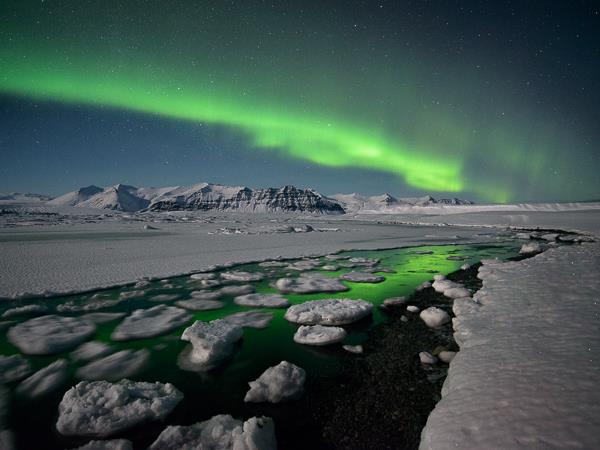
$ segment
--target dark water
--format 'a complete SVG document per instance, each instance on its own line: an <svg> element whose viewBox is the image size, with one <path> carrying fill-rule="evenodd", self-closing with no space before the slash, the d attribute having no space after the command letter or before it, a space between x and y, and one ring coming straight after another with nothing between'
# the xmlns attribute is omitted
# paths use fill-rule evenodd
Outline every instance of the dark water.
<svg viewBox="0 0 600 450"><path fill-rule="evenodd" d="M342 369L341 359L348 356L340 345L320 348L295 344L292 338L297 326L286 321L283 317L285 310L261 308L274 314L274 319L266 329L245 328L243 340L230 360L221 367L203 375L179 369L176 358L188 344L179 340L184 327L156 338L121 342L112 342L110 336L121 319L99 326L92 339L106 342L117 350L146 348L151 351L151 361L144 371L131 378L136 380L170 382L184 393L184 399L167 420L167 424L189 424L204 420L216 414L227 413L239 418L246 418L253 415L269 415L279 405L248 405L243 402L248 382L254 380L267 368L285 359L307 370L308 386L318 380L334 379ZM435 273L447 274L456 271L465 263L474 263L487 258L507 259L517 254L520 243L506 242L497 244L429 246L389 250L344 252L341 256L375 258L380 259L379 268L393 269L394 273L378 273L385 276L385 281L377 284L344 282L350 287L350 291L334 294L285 295L293 305L315 299L336 297L368 300L378 307L388 297L410 295L417 285L432 278ZM40 399L28 401L12 395L8 419L10 428L15 432L18 448L68 448L83 444L90 439L67 438L60 436L55 430L58 403L68 387L78 382L73 373L81 365L69 358L69 352L50 356L26 356L36 370L59 358L67 358L70 362L71 377L62 390ZM159 281L154 281L144 288L144 297L124 301L112 307L102 308L101 312L127 312L158 305L149 297L161 294L175 294L180 299L188 299L192 291L203 289L199 282L186 276ZM388 320L378 308L374 308L372 317L347 327L348 335L343 344L357 344L366 340L372 327ZM269 284L292 271L285 268L263 268L253 263L226 269L265 273L265 280L252 283L260 294L276 292ZM85 303L94 294L85 294L46 299L3 303L0 309L0 314L11 307L42 303L50 307L49 313L54 313L54 307L66 301ZM146 425L120 435L133 440L136 448L144 448L160 433L165 423ZM194 319L208 321L237 312L253 309L234 305L232 295L222 298L226 306L218 310L193 313ZM6 340L6 333L2 332L0 339L0 354L8 355L20 352ZM120 293L135 290L132 286L98 291L108 299L117 299ZM337 272L318 271L327 276L335 277L354 269L344 268ZM466 256L467 260L448 260L448 256ZM321 258L322 264L335 264L339 263ZM21 316L10 320L22 321L32 316ZM66 316L76 316L84 313L59 313ZM428 249L433 254L415 254Z"/></svg>

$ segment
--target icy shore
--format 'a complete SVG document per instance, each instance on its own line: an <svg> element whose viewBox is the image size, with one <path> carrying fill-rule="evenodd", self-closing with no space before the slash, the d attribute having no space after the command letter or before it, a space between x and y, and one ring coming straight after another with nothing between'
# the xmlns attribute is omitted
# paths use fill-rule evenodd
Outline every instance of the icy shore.
<svg viewBox="0 0 600 450"><path fill-rule="evenodd" d="M600 395L597 388L597 375L600 371L600 334L598 324L600 301L600 244L594 243L551 249L533 258L517 262L485 261L479 272L484 286L474 297L472 304L454 303L455 338L461 349L452 362L442 393L443 397L431 414L422 433L421 450L459 448L463 449L566 448L595 448L600 440Z"/></svg>

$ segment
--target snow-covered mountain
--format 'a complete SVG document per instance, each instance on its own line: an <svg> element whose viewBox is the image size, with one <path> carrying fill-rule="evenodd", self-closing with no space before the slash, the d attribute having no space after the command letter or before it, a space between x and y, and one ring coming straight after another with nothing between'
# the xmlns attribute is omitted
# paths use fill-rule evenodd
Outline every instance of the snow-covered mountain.
<svg viewBox="0 0 600 450"><path fill-rule="evenodd" d="M436 199L428 195L428 196L413 198L396 198L387 193L382 195L366 197L356 193L350 194L338 194L330 196L339 202L346 212L392 212L398 209L417 206L421 207L443 205L468 205L473 204L473 202L456 198L446 199Z"/></svg>
<svg viewBox="0 0 600 450"><path fill-rule="evenodd" d="M74 206L87 200L91 197L103 191L103 189L97 186L91 185L89 186L80 188L76 191L73 191L51 200L47 203L50 205L61 206Z"/></svg>
<svg viewBox="0 0 600 450"><path fill-rule="evenodd" d="M322 195L311 189L300 189L293 186L287 186L280 188L252 189L241 186L233 187L207 183L201 183L197 185L159 188L139 188L121 184L109 187L94 193L94 186L84 188L64 195L53 201L58 205L99 208L129 212L147 211L209 210L255 212L304 212L324 214L343 214L344 210L339 203Z"/></svg>
<svg viewBox="0 0 600 450"><path fill-rule="evenodd" d="M30 203L34 203L45 202L51 199L51 197L46 195L41 194L27 193L0 193L0 203L9 203L14 204L21 203L25 204Z"/></svg>

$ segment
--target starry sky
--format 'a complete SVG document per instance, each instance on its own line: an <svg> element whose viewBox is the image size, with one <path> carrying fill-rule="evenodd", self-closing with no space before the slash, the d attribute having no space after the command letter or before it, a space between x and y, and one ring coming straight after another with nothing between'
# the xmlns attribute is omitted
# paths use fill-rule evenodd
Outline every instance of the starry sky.
<svg viewBox="0 0 600 450"><path fill-rule="evenodd" d="M288 184L313 187L323 193L354 192L373 194L455 196L484 202L589 200L600 198L600 128L598 124L600 93L600 1L371 1L333 0L265 2L261 1L171 1L3 0L0 6L0 191L40 192L55 195L89 184L104 186L121 182L141 186L183 185L203 181L260 187Z"/></svg>

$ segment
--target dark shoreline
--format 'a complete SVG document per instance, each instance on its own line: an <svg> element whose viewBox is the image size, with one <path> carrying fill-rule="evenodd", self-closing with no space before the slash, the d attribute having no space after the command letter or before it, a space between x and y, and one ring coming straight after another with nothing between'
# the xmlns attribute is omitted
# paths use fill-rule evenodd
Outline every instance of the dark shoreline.
<svg viewBox="0 0 600 450"><path fill-rule="evenodd" d="M343 375L330 379L308 380L304 397L295 403L269 410L262 409L261 414L271 415L275 421L278 445L282 449L418 449L421 432L430 413L440 399L441 388L446 377L448 365L440 362L434 366L428 367L420 363L418 355L420 351L432 352L439 347L458 352L458 347L454 341L452 323L447 324L439 329L429 329L422 321L417 313L406 312L406 305L417 305L421 310L434 305L446 311L452 316L452 301L428 287L409 296L405 305L386 308L388 320L370 330L362 355L344 354ZM477 274L479 263L467 269L453 272L447 278L461 283L475 292L482 286ZM407 323L401 320L402 315L408 317Z"/></svg>

